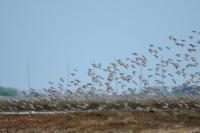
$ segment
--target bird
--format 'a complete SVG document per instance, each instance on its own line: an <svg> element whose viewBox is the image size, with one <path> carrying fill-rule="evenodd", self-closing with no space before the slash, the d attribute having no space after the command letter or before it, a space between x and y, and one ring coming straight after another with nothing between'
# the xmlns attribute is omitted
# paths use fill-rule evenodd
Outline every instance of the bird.
<svg viewBox="0 0 200 133"><path fill-rule="evenodd" d="M136 89L134 88L128 88L128 91L132 93L133 94L135 94Z"/></svg>
<svg viewBox="0 0 200 133"><path fill-rule="evenodd" d="M148 75L149 80L152 76L153 78L153 75Z"/></svg>
<svg viewBox="0 0 200 133"><path fill-rule="evenodd" d="M177 53L176 56L178 57L182 56L181 55Z"/></svg>
<svg viewBox="0 0 200 133"><path fill-rule="evenodd" d="M52 85L53 83L49 81L48 83Z"/></svg>
<svg viewBox="0 0 200 133"><path fill-rule="evenodd" d="M78 72L78 69L74 69L75 72Z"/></svg>
<svg viewBox="0 0 200 133"><path fill-rule="evenodd" d="M171 35L167 38L170 40L174 39L173 38L173 36Z"/></svg>
<svg viewBox="0 0 200 133"><path fill-rule="evenodd" d="M188 52L193 53L191 52L196 52L197 50L193 48L189 48L188 50L187 48Z"/></svg>
<svg viewBox="0 0 200 133"><path fill-rule="evenodd" d="M139 54L135 52L131 53L135 56L137 56Z"/></svg>
<svg viewBox="0 0 200 133"><path fill-rule="evenodd" d="M156 55L153 56L158 59L159 57Z"/></svg>
<svg viewBox="0 0 200 133"><path fill-rule="evenodd" d="M75 73L70 73L71 76L75 76Z"/></svg>
<svg viewBox="0 0 200 133"><path fill-rule="evenodd" d="M189 39L193 39L194 37L193 36L189 36Z"/></svg>
<svg viewBox="0 0 200 133"><path fill-rule="evenodd" d="M192 44L188 44L193 48L197 47L197 45Z"/></svg>
<svg viewBox="0 0 200 133"><path fill-rule="evenodd" d="M170 47L166 46L165 48L168 50L170 50Z"/></svg>
<svg viewBox="0 0 200 133"><path fill-rule="evenodd" d="M173 83L176 84L176 80L174 79L172 79Z"/></svg>
<svg viewBox="0 0 200 133"><path fill-rule="evenodd" d="M160 47L157 48L161 51L164 50Z"/></svg>
<svg viewBox="0 0 200 133"><path fill-rule="evenodd" d="M59 79L61 80L59 81L64 82L64 79L62 78Z"/></svg>
<svg viewBox="0 0 200 133"><path fill-rule="evenodd" d="M153 44L149 44L150 47L154 47L154 45Z"/></svg>

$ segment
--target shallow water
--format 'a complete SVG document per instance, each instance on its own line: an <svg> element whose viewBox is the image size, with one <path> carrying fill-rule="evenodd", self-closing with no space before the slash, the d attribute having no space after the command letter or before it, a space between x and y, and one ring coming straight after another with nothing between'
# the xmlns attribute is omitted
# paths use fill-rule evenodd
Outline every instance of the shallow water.
<svg viewBox="0 0 200 133"><path fill-rule="evenodd" d="M33 114L48 114L46 115L55 114L66 113L73 112L77 112L75 111L48 111L44 112L32 111L26 111L24 112L0 112L0 115L17 115L15 114L20 115Z"/></svg>

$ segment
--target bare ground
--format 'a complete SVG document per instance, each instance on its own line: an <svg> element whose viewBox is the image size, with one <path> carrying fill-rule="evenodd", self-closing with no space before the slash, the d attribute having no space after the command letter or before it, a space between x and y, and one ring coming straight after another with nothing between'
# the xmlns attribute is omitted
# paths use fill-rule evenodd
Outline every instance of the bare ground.
<svg viewBox="0 0 200 133"><path fill-rule="evenodd" d="M94 133L200 133L200 113L199 111L161 110L154 111L114 111L92 112L81 112L67 113L51 115L0 115L0 132L11 132L16 133L14 132L23 133L47 133L51 132L60 133L89 133L87 132Z"/></svg>

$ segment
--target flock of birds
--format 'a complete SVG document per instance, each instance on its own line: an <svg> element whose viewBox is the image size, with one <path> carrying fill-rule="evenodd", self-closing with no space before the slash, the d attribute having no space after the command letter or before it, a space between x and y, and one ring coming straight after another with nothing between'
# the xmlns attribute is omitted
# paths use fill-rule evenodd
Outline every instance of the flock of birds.
<svg viewBox="0 0 200 133"><path fill-rule="evenodd" d="M91 80L92 81L85 84L80 81L80 80L75 78L69 83L67 88L75 89L73 88L78 88L76 93L83 95L88 95L84 93L95 95L95 89L97 92L102 91L107 95L112 94L116 94L121 95L127 92L135 95L142 91L147 92L151 90L153 91L152 87L156 88L157 87L161 88L159 94L166 92L169 93L171 90L171 86L177 86L177 85L185 87L190 86L195 87L199 87L200 79L200 73L198 69L199 65L198 56L200 49L200 40L195 40L193 37L200 34L196 31L191 31L195 36L189 36L189 41L183 40L179 40L173 36L169 36L169 40L176 44L172 46L161 47L157 47L150 43L148 50L150 55L152 55L152 61L143 55L135 52L132 53L132 57L124 59L117 59L113 62L105 66L101 63L92 63L92 68L88 69L87 73ZM77 68L71 74L72 78L76 76ZM66 91L73 95L73 92L68 89ZM177 53L173 54L174 53L173 49L177 50ZM123 90L118 94L117 90ZM149 64L152 62L156 63L152 65ZM61 88L64 86L58 84ZM179 78L179 81L175 80ZM153 82L154 86L151 86ZM166 85L170 83L170 86ZM173 57L168 57L171 55Z"/></svg>
<svg viewBox="0 0 200 133"><path fill-rule="evenodd" d="M71 81L67 83L63 78L60 78L58 83L48 82L52 86L47 89L43 89L43 93L36 92L33 88L31 94L37 99L43 99L48 98L52 100L60 100L64 99L71 100L78 100L99 99L113 100L115 96L115 98L125 98L132 97L136 98L145 99L144 93L146 97L148 94L156 98L159 96L156 102L159 102L159 98L168 98L169 101L175 99L173 95L168 96L172 91L172 86L181 86L178 88L183 88L189 86L199 88L200 78L199 63L198 59L200 48L200 40L194 38L200 36L200 32L192 31L193 35L188 37L188 40L180 40L173 36L169 36L169 40L173 43L169 46L157 47L153 44L150 44L148 48L148 55L143 55L136 52L132 53L131 57L123 59L117 59L107 65L103 65L102 63L93 63L91 67L87 70L87 74L90 78L90 82L84 83L79 79L75 77L80 70L74 69L70 74ZM187 97L194 97L189 93L185 93L184 96ZM181 101L180 106L187 106L187 104L183 101ZM200 95L199 89L196 90L196 95ZM163 108L167 108L168 106L167 102ZM195 106L200 108L200 104Z"/></svg>

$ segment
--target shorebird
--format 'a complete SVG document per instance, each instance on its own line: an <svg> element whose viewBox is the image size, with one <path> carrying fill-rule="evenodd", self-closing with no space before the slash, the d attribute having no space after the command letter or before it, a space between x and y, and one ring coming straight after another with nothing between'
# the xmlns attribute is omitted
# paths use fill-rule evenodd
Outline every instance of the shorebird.
<svg viewBox="0 0 200 133"><path fill-rule="evenodd" d="M161 51L164 50L160 47L157 48Z"/></svg>
<svg viewBox="0 0 200 133"><path fill-rule="evenodd" d="M193 48L188 48L190 49L187 49L189 53L196 52L197 50Z"/></svg>
<svg viewBox="0 0 200 133"><path fill-rule="evenodd" d="M172 80L174 84L176 84L176 80L174 79L170 79Z"/></svg>
<svg viewBox="0 0 200 133"><path fill-rule="evenodd" d="M176 42L175 44L178 46L184 47L185 45L186 44Z"/></svg>
<svg viewBox="0 0 200 133"><path fill-rule="evenodd" d="M193 39L194 37L193 36L189 36L189 39Z"/></svg>
<svg viewBox="0 0 200 133"><path fill-rule="evenodd" d="M181 55L177 53L176 56L180 58L181 56Z"/></svg>
<svg viewBox="0 0 200 133"><path fill-rule="evenodd" d="M139 54L135 52L131 53L135 56L137 56Z"/></svg>
<svg viewBox="0 0 200 133"><path fill-rule="evenodd" d="M74 69L75 72L78 72L78 69Z"/></svg>
<svg viewBox="0 0 200 133"><path fill-rule="evenodd" d="M198 46L193 44L188 44L193 48L196 48Z"/></svg>
<svg viewBox="0 0 200 133"><path fill-rule="evenodd" d="M70 73L71 76L75 76L75 73Z"/></svg>
<svg viewBox="0 0 200 133"><path fill-rule="evenodd" d="M166 46L165 48L168 50L170 50L170 47Z"/></svg>
<svg viewBox="0 0 200 133"><path fill-rule="evenodd" d="M52 85L53 85L53 83L49 81L48 83Z"/></svg>
<svg viewBox="0 0 200 133"><path fill-rule="evenodd" d="M149 44L150 47L154 47L154 45L153 44Z"/></svg>
<svg viewBox="0 0 200 133"><path fill-rule="evenodd" d="M64 79L62 78L59 79L61 80L59 81L64 82Z"/></svg>

